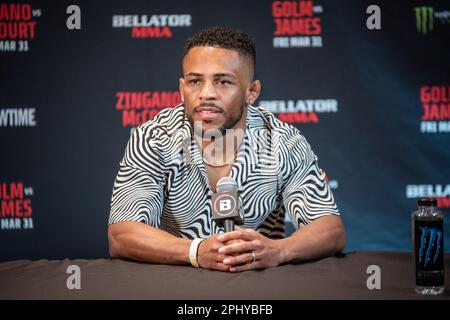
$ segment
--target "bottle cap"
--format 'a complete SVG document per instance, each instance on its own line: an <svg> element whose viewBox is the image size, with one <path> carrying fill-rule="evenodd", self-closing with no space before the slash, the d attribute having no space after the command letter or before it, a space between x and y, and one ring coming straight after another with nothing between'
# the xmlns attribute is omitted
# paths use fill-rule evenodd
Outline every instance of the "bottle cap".
<svg viewBox="0 0 450 320"><path fill-rule="evenodd" d="M422 198L418 200L418 205L421 206L437 206L437 200L434 198Z"/></svg>

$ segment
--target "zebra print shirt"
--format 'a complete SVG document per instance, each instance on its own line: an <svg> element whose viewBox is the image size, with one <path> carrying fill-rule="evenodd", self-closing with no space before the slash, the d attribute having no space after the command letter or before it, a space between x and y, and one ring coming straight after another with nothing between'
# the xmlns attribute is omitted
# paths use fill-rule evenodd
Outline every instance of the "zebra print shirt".
<svg viewBox="0 0 450 320"><path fill-rule="evenodd" d="M185 114L183 104L172 108L164 109L154 119L143 124L135 129L130 138L113 187L109 224L124 221L139 221L161 229L177 236L191 239L198 237L205 238L215 233L223 232L223 228L218 227L212 219L211 190L199 147L195 139L191 137L191 126ZM288 214L295 227L299 228L322 216L329 215L339 215L332 193L325 179L325 173L318 167L317 158L304 138L296 128L280 121L271 113L261 107L248 106L247 123L244 138L229 176L237 182L244 209L244 227L251 228L270 238L281 238L285 236L285 214Z"/></svg>

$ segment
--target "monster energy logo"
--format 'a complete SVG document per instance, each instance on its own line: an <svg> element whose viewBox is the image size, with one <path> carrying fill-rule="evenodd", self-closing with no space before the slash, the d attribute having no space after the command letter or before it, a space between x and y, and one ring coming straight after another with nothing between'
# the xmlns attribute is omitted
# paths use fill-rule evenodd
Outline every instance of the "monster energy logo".
<svg viewBox="0 0 450 320"><path fill-rule="evenodd" d="M423 34L427 34L429 32L433 30L434 18L434 11L433 7L421 6L423 7L415 7L414 10L415 10L416 22L417 31Z"/></svg>
<svg viewBox="0 0 450 320"><path fill-rule="evenodd" d="M424 262L424 267L426 267L430 261L433 248L436 247L433 259L433 264L435 264L439 256L441 241L442 235L442 231L434 228L422 227L418 227L421 231L421 243L419 253L419 263L423 263L423 257L426 246L427 248L425 253ZM429 240L427 244L427 236L429 233Z"/></svg>

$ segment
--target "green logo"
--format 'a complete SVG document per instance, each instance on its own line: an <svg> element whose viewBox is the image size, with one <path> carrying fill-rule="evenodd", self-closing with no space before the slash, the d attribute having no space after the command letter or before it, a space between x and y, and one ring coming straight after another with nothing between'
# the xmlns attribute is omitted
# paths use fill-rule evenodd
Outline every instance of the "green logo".
<svg viewBox="0 0 450 320"><path fill-rule="evenodd" d="M416 7L414 8L416 19L416 24L417 30L419 33L426 34L431 31L433 30L434 16L434 11L433 7L422 6L420 7Z"/></svg>

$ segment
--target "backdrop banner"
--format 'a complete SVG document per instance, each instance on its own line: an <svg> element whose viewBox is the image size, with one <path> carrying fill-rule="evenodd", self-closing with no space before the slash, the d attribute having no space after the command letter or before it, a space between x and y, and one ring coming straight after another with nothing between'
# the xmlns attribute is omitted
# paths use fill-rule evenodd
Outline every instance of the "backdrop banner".
<svg viewBox="0 0 450 320"><path fill-rule="evenodd" d="M439 210L445 212L445 250L450 250L450 42L450 1L337 1L207 0L185 1L181 0L63 1L9 1L0 3L0 260L25 258L30 259L95 258L108 257L107 227L113 183L131 131L138 125L152 119L160 110L175 106L180 100L178 85L185 42L192 34L209 25L227 25L246 32L255 40L257 48L256 76L262 83L262 93L255 105L259 105L276 114L278 118L297 127L306 138L319 158L319 165L326 173L347 230L347 250L412 250L411 212L417 209L417 198L428 196L437 197Z"/></svg>

